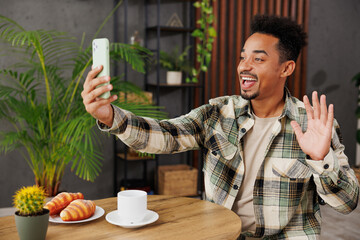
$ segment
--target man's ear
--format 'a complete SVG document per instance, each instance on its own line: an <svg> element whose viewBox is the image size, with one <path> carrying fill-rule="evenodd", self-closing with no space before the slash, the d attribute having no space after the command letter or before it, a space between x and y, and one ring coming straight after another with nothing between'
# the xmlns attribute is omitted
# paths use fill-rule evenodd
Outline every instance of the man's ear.
<svg viewBox="0 0 360 240"><path fill-rule="evenodd" d="M290 60L283 63L283 68L281 73L281 77L287 77L291 75L294 71L295 69L295 65L296 65L294 61L292 60Z"/></svg>

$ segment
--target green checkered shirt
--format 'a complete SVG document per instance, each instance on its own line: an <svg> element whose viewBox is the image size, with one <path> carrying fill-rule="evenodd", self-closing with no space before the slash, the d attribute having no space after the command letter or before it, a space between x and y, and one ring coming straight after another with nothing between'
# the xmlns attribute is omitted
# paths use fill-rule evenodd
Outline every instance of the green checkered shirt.
<svg viewBox="0 0 360 240"><path fill-rule="evenodd" d="M359 188L358 183L345 155L338 124L335 119L331 148L324 160L320 161L309 160L299 146L290 122L295 119L305 132L307 125L307 120L305 108L303 103L289 94L286 89L286 99L283 112L276 122L272 130L270 141L267 147L262 164L257 174L253 192L253 201L256 224L256 234L242 233L241 238L247 236L260 237L266 239L315 239L319 236L321 220L319 202L322 199L336 210L343 213L350 213L357 205ZM250 102L238 96L226 96L213 99L207 104L193 110L187 114L173 119L160 121L148 118L139 117L127 111L114 107L114 120L112 128L99 128L115 135L129 146L139 151L158 154L165 153L174 153L198 149L202 149L204 153L204 163L203 168L206 199L210 201L231 209L243 180L244 173L243 152L243 137L252 127L254 123Z"/></svg>

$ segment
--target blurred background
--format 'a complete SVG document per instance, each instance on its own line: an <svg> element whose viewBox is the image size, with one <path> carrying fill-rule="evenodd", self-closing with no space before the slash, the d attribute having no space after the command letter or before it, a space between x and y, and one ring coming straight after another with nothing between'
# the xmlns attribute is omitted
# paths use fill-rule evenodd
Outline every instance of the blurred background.
<svg viewBox="0 0 360 240"><path fill-rule="evenodd" d="M142 88L152 92L155 103L165 107L164 111L168 112L170 117L175 117L206 102L211 98L219 96L237 94L239 89L235 70L239 60L240 49L248 34L249 19L257 13L263 12L291 17L303 25L308 33L308 46L303 52L297 66L297 72L289 81L289 87L295 96L301 98L303 94L310 94L315 90L327 96L327 102L335 104L335 116L341 128L346 153L352 166L360 165L360 159L357 155L356 133L358 122L355 112L358 104L358 89L351 80L360 70L360 0L318 0L314 1L304 0L245 1L217 0L214 7L214 14L217 19L216 25L217 37L214 43L212 60L209 69L200 82L201 87L188 89L159 89L147 85L147 81L156 85L156 74L160 75L161 83L165 77L165 71L156 72L156 68L151 69L145 81L145 76L122 64L112 65L112 73L118 75L126 72L126 79ZM108 0L101 1L93 0L64 0L58 1L36 0L0 0L0 14L14 20L28 30L42 29L64 31L75 37L79 43L86 32L84 44L90 44L95 32L114 7L118 1ZM156 25L159 15L160 25L168 25L171 18L176 15L183 25L191 25L196 17L196 10L189 10L190 1L161 1L161 13L157 14L157 1L132 0L124 2L105 26L99 36L108 38L111 42L115 41L129 43L137 30L137 37L146 42L148 48L155 48L157 41L156 33L147 33L146 27ZM99 132L98 136L104 156L101 172L94 182L88 182L77 177L68 167L61 182L60 189L72 192L82 191L89 200L113 196L114 190L114 172L118 172L116 181L123 177L124 167L120 164L115 164L116 159L115 154L118 143L114 144L114 139ZM22 186L34 184L34 177L19 151L14 151L0 156L0 207L10 207L13 193ZM169 51L178 45L182 49L195 41L173 34L162 34L161 49ZM187 157L194 159L189 164L196 166L198 156L181 155L175 156L166 155L159 158L159 164L188 163ZM131 178L139 175L139 170L144 166L140 163L129 163L127 177ZM156 166L152 161L146 168L148 179L153 179ZM2 56L0 50L0 67L7 66L12 62L11 56ZM11 126L5 121L0 121L0 132ZM194 47L189 51L194 51Z"/></svg>

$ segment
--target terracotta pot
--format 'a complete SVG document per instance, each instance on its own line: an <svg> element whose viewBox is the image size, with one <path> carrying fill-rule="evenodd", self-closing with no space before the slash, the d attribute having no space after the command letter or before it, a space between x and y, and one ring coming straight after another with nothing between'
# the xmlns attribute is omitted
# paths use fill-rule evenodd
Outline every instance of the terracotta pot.
<svg viewBox="0 0 360 240"><path fill-rule="evenodd" d="M20 240L45 240L48 227L49 217L49 211L48 209L44 209L44 213L42 215L30 216L23 216L19 215L19 211L15 212L15 220L16 226Z"/></svg>
<svg viewBox="0 0 360 240"><path fill-rule="evenodd" d="M181 84L182 82L182 72L180 71L168 71L167 74L167 84L175 85L176 84Z"/></svg>

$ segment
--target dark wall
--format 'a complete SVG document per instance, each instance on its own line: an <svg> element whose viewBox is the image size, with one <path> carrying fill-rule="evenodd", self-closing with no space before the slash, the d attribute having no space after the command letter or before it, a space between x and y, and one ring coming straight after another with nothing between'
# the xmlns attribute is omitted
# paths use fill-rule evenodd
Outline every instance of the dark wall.
<svg viewBox="0 0 360 240"><path fill-rule="evenodd" d="M345 150L351 164L355 164L356 160L356 141L355 136L357 125L357 120L355 115L355 111L357 106L357 90L353 82L351 82L352 77L360 71L360 1L356 0L347 0L343 1L331 0L317 0L310 2L309 36L308 53L307 78L307 94L310 95L313 90L317 90L320 93L326 94L328 103L333 103L335 107L335 116L340 125L346 149Z"/></svg>
<svg viewBox="0 0 360 240"><path fill-rule="evenodd" d="M40 29L65 31L76 37L79 44L83 33L86 33L85 43L90 45L93 35L114 6L114 0L71 0L63 1L29 0L16 1L6 0L0 0L0 14L13 19L28 30ZM113 138L99 132L98 136L105 156L101 173L93 183L79 179L68 167L66 171L60 186L60 190L73 191L81 191L88 199L94 199L108 197L113 195L113 169L114 163ZM19 151L15 151L4 155L0 155L0 184L1 188L0 207L9 207L12 203L12 196L17 189L21 187L34 184L34 176ZM130 0L127 5L128 36L125 35L125 11L124 2L117 12L117 40L121 42L129 42L130 37L137 29L143 39L144 35L144 0ZM185 17L182 13L182 4L171 1L161 11L160 23L164 25L175 11L185 24ZM144 75L133 71L131 67L127 67L128 80L144 88ZM114 20L112 17L98 37L107 37L110 41L114 41ZM170 42L162 42L162 49L168 50L175 45L181 45L183 39L173 34L166 37ZM142 163L129 163L128 177L142 177ZM171 156L166 155L161 158L160 163L165 164L169 162L176 163L182 162L181 157L177 155ZM155 1L150 1L149 16L150 24L155 25L156 15ZM179 103L164 110L171 110L170 117L174 117L183 106ZM155 166L153 162L148 164L149 178L153 178ZM0 121L0 131L5 130L11 126L6 121ZM11 60L0 56L0 66L7 66ZM123 165L118 163L119 181L123 175ZM125 69L123 64L118 64L118 73L123 74ZM178 92L173 92L172 97L181 98L182 94ZM116 66L112 65L112 72Z"/></svg>

